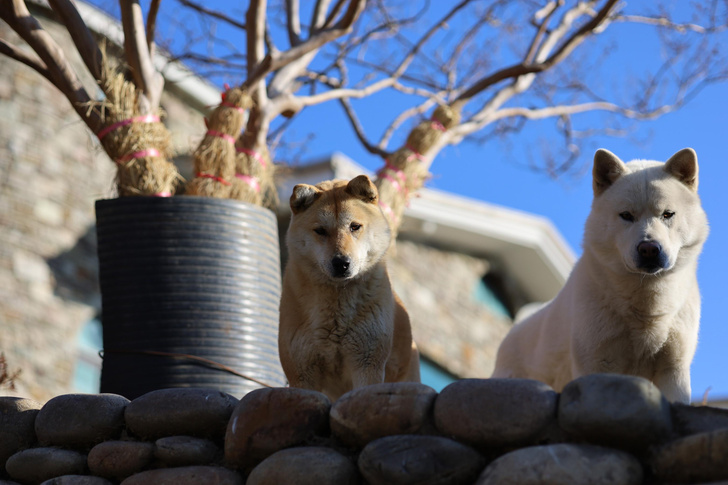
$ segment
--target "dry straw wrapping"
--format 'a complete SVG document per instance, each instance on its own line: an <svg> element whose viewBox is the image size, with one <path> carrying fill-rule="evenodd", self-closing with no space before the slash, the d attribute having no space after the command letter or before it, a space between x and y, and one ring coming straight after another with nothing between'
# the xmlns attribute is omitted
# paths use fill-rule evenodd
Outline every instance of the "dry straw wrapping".
<svg viewBox="0 0 728 485"><path fill-rule="evenodd" d="M275 168L269 153L266 147L254 149L255 141L247 133L238 139L236 146L236 162L235 166L236 172L232 185L231 198L266 207L270 209L275 209L278 203L277 193L274 182Z"/></svg>
<svg viewBox="0 0 728 485"><path fill-rule="evenodd" d="M194 153L194 166L196 177L187 185L186 194L191 195L196 195L223 198L229 198L231 194L233 181L235 177L235 162L236 156L235 141L242 128L245 117L245 110L250 108L252 104L251 98L241 88L233 88L224 94L221 104L217 106L210 116L208 123L208 130Z"/></svg>
<svg viewBox="0 0 728 485"><path fill-rule="evenodd" d="M386 159L385 166L380 169L376 183L379 191L380 204L383 211L389 219L394 238L402 220L402 216L410 196L422 187L429 176L429 172L422 162L426 154L439 140L443 133L460 122L460 106L453 106L441 105L436 108L431 118L420 123L412 130L408 136L406 144L391 155Z"/></svg>
<svg viewBox="0 0 728 485"><path fill-rule="evenodd" d="M150 114L140 112L140 93L134 84L126 80L124 76L104 60L100 85L107 98L97 106L100 111L104 127L97 135L110 158L118 163L117 180L119 196L151 195L156 196L168 196L174 193L175 187L180 178L176 168L169 160L172 156L171 139L170 134L159 118L162 113Z"/></svg>

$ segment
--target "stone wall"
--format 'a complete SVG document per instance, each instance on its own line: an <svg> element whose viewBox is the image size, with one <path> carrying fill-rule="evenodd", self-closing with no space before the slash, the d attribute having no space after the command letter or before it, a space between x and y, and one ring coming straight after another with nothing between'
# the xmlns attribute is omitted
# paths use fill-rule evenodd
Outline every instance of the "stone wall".
<svg viewBox="0 0 728 485"><path fill-rule="evenodd" d="M498 346L512 326L512 320L497 313L490 307L476 298L477 289L490 269L489 261L452 251L446 251L410 241L399 239L396 246L387 263L393 287L406 307L410 318L414 338L423 354L451 373L460 377L489 377L494 369Z"/></svg>
<svg viewBox="0 0 728 485"><path fill-rule="evenodd" d="M0 202L0 352L4 353L11 368L22 371L16 382L17 394L44 401L55 395L70 392L80 327L100 312L94 225L94 200L114 196L115 167L63 95L44 78L33 70L0 54ZM161 100L167 115L165 122L173 132L176 152L182 155L190 152L204 131L202 115L175 93L171 85ZM47 31L60 45L91 94L98 91L84 67L68 34L54 21L46 21L41 10L38 15ZM0 37L18 46L24 44L4 22L0 22Z"/></svg>
<svg viewBox="0 0 728 485"><path fill-rule="evenodd" d="M618 484L705 483L728 479L728 410L668 403L650 382L637 377L597 374L573 380L560 395L538 381L515 379L468 379L455 382L440 392L416 383L381 384L353 390L332 404L322 393L292 388L257 389L240 400L218 391L198 389L170 389L154 391L131 401L117 395L62 395L42 406L34 401L5 397L0 402L0 484L87 485L120 483L124 485L261 484L345 485L350 484Z"/></svg>

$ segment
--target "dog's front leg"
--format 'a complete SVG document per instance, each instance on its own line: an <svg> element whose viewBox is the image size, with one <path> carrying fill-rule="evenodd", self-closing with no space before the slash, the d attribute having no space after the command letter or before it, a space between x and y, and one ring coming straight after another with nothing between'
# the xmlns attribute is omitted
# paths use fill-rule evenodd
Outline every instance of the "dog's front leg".
<svg viewBox="0 0 728 485"><path fill-rule="evenodd" d="M653 381L668 401L689 404L690 400L691 389L689 368L685 369L665 369L657 372Z"/></svg>
<svg viewBox="0 0 728 485"><path fill-rule="evenodd" d="M352 373L352 384L354 389L366 386L384 382L385 374L385 369L383 365L381 366L364 366L357 369Z"/></svg>

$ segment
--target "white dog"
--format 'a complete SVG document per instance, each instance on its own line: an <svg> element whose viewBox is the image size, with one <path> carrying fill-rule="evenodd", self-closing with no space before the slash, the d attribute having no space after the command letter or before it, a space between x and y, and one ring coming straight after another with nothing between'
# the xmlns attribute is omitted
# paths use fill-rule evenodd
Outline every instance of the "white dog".
<svg viewBox="0 0 728 485"><path fill-rule="evenodd" d="M698 257L708 233L708 223L697 194L698 180L697 155L687 147L673 155L666 163L638 160L626 164L608 150L598 150L594 156L592 210L586 222L582 254L564 287L554 300L512 328L500 347L493 377L524 377L542 380L559 392L568 381L586 374L604 372L634 375L650 379L670 401L690 402L690 365L696 348L700 314L700 298L696 274Z"/></svg>

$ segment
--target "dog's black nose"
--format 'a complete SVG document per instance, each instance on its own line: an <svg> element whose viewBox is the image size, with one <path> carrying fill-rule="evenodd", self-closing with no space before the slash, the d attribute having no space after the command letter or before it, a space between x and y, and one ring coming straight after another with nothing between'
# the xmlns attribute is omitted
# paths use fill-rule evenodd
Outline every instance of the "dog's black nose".
<svg viewBox="0 0 728 485"><path fill-rule="evenodd" d="M659 270L667 267L667 259L660 244L655 241L642 241L637 245L638 261L638 267L651 273L657 272Z"/></svg>
<svg viewBox="0 0 728 485"><path fill-rule="evenodd" d="M345 277L350 267L351 261L348 256L335 256L331 261L333 272L335 277Z"/></svg>
<svg viewBox="0 0 728 485"><path fill-rule="evenodd" d="M646 259L655 259L660 255L661 251L661 247L659 243L652 241L643 241L638 244L637 250L641 258Z"/></svg>

